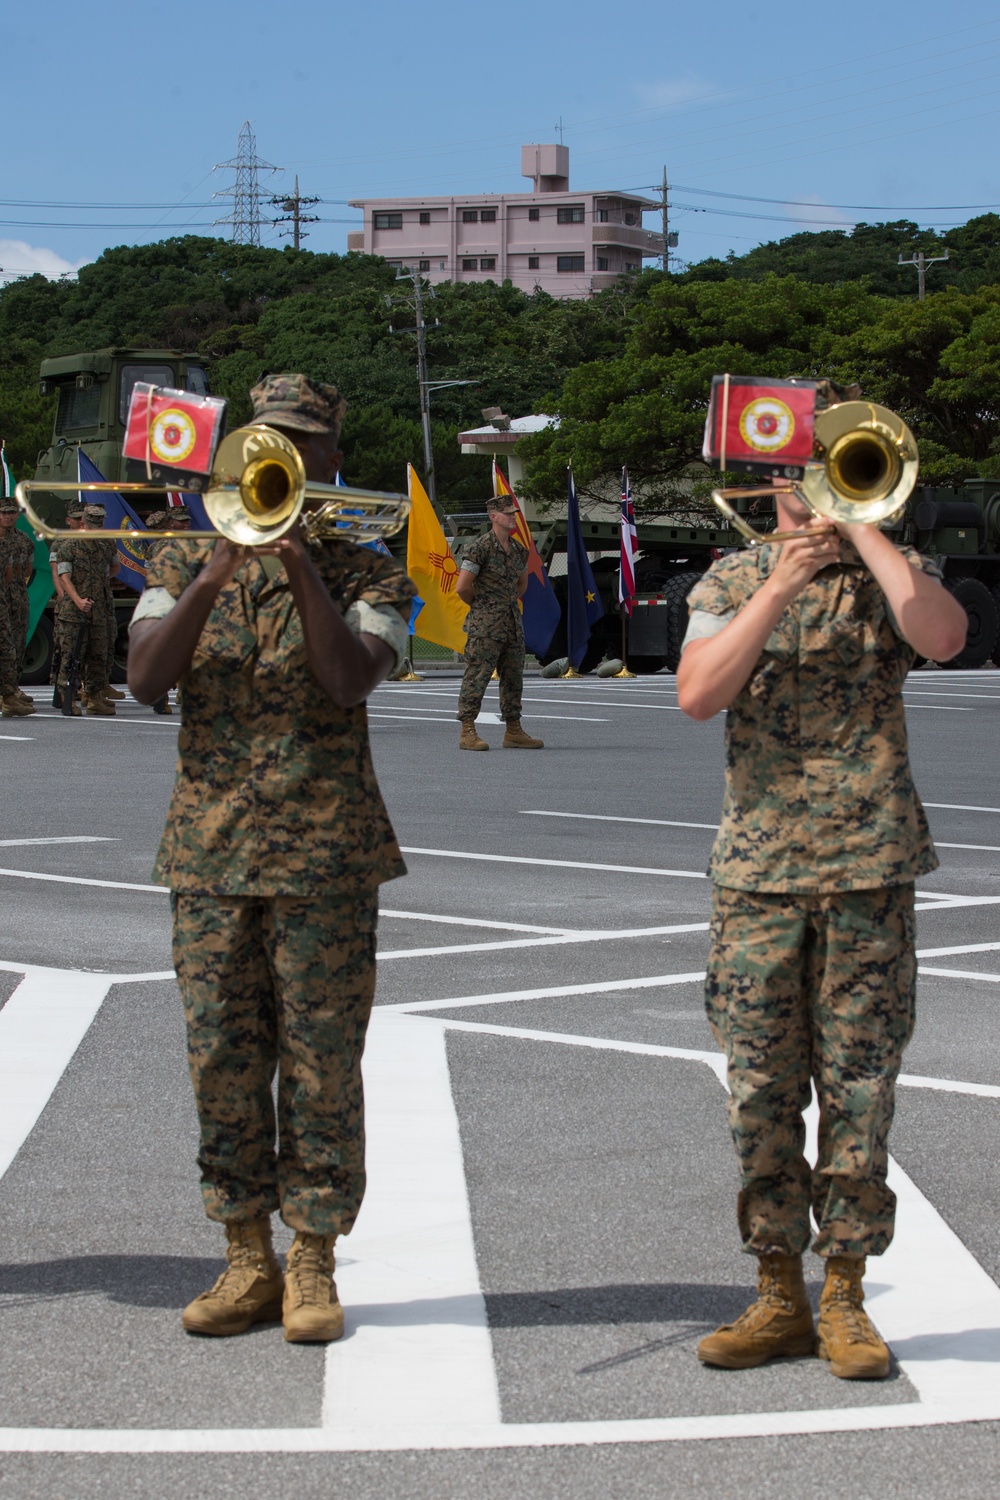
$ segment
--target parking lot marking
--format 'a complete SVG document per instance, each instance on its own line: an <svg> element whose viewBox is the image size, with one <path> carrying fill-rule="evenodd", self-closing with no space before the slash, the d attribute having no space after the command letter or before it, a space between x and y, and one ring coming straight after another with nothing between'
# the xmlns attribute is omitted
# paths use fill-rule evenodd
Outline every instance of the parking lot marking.
<svg viewBox="0 0 1000 1500"><path fill-rule="evenodd" d="M369 1030L363 1065L366 1100L366 1197L356 1226L345 1242L337 1276L346 1311L348 1338L328 1349L322 1423L334 1432L441 1422L499 1425L500 1404L484 1299L479 1282L458 1121L453 1101L442 1027L375 1009Z"/></svg>
<svg viewBox="0 0 1000 1500"><path fill-rule="evenodd" d="M564 927L546 927L500 921L493 919L476 918L430 913L421 913L381 908L379 912L380 917L441 923L492 929L549 935L561 935L570 930Z"/></svg>
<svg viewBox="0 0 1000 1500"><path fill-rule="evenodd" d="M460 1008L582 995L609 993L647 988L666 987L704 981L704 970L690 973L669 974L585 984L518 990L427 1001L403 1002L377 1008L416 1015L449 1008ZM704 930L709 926L701 923Z"/></svg>
<svg viewBox="0 0 1000 1500"><path fill-rule="evenodd" d="M939 977L946 977L993 983L1000 983L1000 974L995 974L973 971L918 965L918 973Z"/></svg>
<svg viewBox="0 0 1000 1500"><path fill-rule="evenodd" d="M696 872L655 867L645 867L517 856L429 848L413 846L401 846L402 853L447 858L575 869L596 870L617 873L631 873L688 879L707 880L709 876L703 871Z"/></svg>
<svg viewBox="0 0 1000 1500"><path fill-rule="evenodd" d="M924 801L922 805L926 808L994 813L1000 813L1000 808L989 806L968 805L954 804L945 804Z"/></svg>
<svg viewBox="0 0 1000 1500"><path fill-rule="evenodd" d="M422 957L532 947L540 947L614 941L639 938L660 937L671 934L705 930L706 923L686 924L637 929L609 929L568 931L555 935L500 941L451 945L447 946L384 951L377 954L380 960Z"/></svg>
<svg viewBox="0 0 1000 1500"><path fill-rule="evenodd" d="M688 828L703 830L718 831L718 823L700 823L661 819L603 815L548 810L528 809L521 812L525 815L619 823L631 823L649 825Z"/></svg>
<svg viewBox="0 0 1000 1500"><path fill-rule="evenodd" d="M9 847L39 845L58 845L84 843L109 842L115 842L120 840L109 836L84 836L63 836L28 838L6 839L0 840L0 847Z"/></svg>
<svg viewBox="0 0 1000 1500"><path fill-rule="evenodd" d="M164 886L141 884L30 871L7 868L0 868L0 876L41 881L101 887L115 889L168 894L168 888Z"/></svg>

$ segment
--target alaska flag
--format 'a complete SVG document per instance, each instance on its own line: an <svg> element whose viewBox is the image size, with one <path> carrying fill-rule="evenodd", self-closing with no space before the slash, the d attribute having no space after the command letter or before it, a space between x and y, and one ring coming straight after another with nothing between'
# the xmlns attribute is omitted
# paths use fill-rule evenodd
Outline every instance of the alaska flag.
<svg viewBox="0 0 1000 1500"><path fill-rule="evenodd" d="M568 472L567 605L567 633L568 657L573 668L579 669L586 652L593 626L604 616L604 608L599 595L583 540L578 505L571 467Z"/></svg>
<svg viewBox="0 0 1000 1500"><path fill-rule="evenodd" d="M561 616L561 610L521 508L508 482L494 459L493 466L493 479L494 495L509 497L517 511L517 526L513 535L528 551L527 569L528 573L527 587L522 600L523 626L526 649L538 658L547 652Z"/></svg>
<svg viewBox="0 0 1000 1500"><path fill-rule="evenodd" d="M116 544L120 561L120 570L117 576L138 593L145 588L146 569L145 548L141 541L132 542L124 539L117 539ZM104 529L133 529L145 534L146 528L136 513L118 493L102 492L97 499L105 506ZM104 476L80 447L78 451L78 480L82 483L104 482ZM85 492L81 492L80 499L85 502Z"/></svg>

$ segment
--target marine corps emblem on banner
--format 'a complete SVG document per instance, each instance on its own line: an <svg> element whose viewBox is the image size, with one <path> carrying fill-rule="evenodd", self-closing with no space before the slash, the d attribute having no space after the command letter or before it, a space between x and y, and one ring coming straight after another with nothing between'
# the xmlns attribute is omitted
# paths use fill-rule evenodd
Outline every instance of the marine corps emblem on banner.
<svg viewBox="0 0 1000 1500"><path fill-rule="evenodd" d="M794 479L802 477L804 464L813 457L816 382L800 380L774 380L737 376L714 376L707 420L703 453L705 460L720 469Z"/></svg>
<svg viewBox="0 0 1000 1500"><path fill-rule="evenodd" d="M223 399L137 382L132 391L123 450L129 478L152 483L169 483L184 487L201 488L198 477L210 474L215 449L222 429L226 403Z"/></svg>

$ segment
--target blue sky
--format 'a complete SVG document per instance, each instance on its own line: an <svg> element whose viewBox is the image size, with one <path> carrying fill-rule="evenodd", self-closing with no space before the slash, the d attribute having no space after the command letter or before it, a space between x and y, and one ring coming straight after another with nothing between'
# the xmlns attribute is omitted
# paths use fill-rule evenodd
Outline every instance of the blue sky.
<svg viewBox="0 0 1000 1500"><path fill-rule="evenodd" d="M5 6L0 26L4 74L3 150L0 161L0 262L6 275L37 268L53 275L93 258L107 246L202 230L227 210L210 196L233 179L212 167L234 156L241 123L251 120L261 157L287 170L261 180L264 189L289 191L296 171L302 192L322 197L307 248L340 251L357 216L345 200L364 196L520 191L520 143L554 140L559 119L571 154L571 184L579 188L648 189L667 166L681 258L692 261L809 228L904 216L941 227L962 222L982 205L1000 207L1000 7L977 0L942 7L937 0L872 0L868 5L792 6L759 0L645 4L508 0L498 5L390 0L351 6L314 0L211 0L155 5L138 0L47 0L46 5ZM272 228L263 242L282 243Z"/></svg>

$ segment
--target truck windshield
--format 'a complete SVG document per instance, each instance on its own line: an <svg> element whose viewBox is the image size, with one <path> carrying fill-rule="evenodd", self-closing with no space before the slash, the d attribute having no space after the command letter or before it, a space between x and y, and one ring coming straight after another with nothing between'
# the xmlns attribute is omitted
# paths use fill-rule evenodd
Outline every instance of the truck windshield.
<svg viewBox="0 0 1000 1500"><path fill-rule="evenodd" d="M100 407L101 393L99 385L95 384L85 389L78 389L73 382L65 382L59 388L59 399L56 426L57 433L61 433L97 427L100 417Z"/></svg>
<svg viewBox="0 0 1000 1500"><path fill-rule="evenodd" d="M169 365L149 364L127 364L122 367L120 377L119 406L119 422L124 425L127 420L129 404L134 386L138 381L160 386L172 387L175 377L172 369Z"/></svg>
<svg viewBox="0 0 1000 1500"><path fill-rule="evenodd" d="M209 389L207 375L204 369L198 365L188 364L186 370L185 390L200 396L209 395Z"/></svg>

